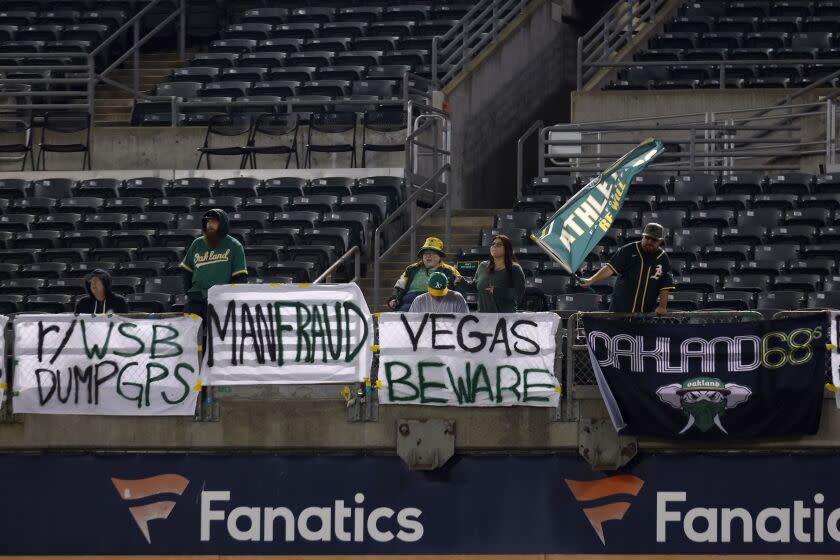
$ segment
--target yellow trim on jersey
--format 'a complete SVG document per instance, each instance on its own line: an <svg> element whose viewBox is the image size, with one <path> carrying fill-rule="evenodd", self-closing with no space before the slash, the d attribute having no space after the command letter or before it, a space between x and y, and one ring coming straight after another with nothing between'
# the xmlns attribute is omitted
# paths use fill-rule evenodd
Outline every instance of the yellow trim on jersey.
<svg viewBox="0 0 840 560"><path fill-rule="evenodd" d="M609 263L606 263L606 266L610 268L613 272L615 274L619 274L619 273L614 267L614 266Z"/></svg>
<svg viewBox="0 0 840 560"><path fill-rule="evenodd" d="M247 274L247 269L242 269L244 270L241 270L233 272L231 276L234 276L242 274Z"/></svg>
<svg viewBox="0 0 840 560"><path fill-rule="evenodd" d="M643 293L642 301L640 305L640 312L644 312L644 304L646 300L646 294L650 279L650 272L652 267L648 265L647 272L645 282L645 287Z"/></svg>
<svg viewBox="0 0 840 560"><path fill-rule="evenodd" d="M641 282L644 270L644 258L639 247L639 242L635 242L635 248L641 260L640 269L639 275L637 283L637 288L635 293L634 298L633 304L631 308L631 313L634 313L639 293L639 290L641 286Z"/></svg>

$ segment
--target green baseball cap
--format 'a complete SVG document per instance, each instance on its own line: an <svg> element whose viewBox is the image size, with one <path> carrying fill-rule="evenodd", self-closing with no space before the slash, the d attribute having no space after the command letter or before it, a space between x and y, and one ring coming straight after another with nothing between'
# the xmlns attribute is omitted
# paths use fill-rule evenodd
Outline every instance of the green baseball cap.
<svg viewBox="0 0 840 560"><path fill-rule="evenodd" d="M653 239L659 240L663 239L664 235L664 229L662 225L655 223L648 223L644 228L643 232L643 236L649 237Z"/></svg>
<svg viewBox="0 0 840 560"><path fill-rule="evenodd" d="M448 277L443 273L438 271L431 274L428 281L428 291L431 295L439 297L445 296L448 291Z"/></svg>

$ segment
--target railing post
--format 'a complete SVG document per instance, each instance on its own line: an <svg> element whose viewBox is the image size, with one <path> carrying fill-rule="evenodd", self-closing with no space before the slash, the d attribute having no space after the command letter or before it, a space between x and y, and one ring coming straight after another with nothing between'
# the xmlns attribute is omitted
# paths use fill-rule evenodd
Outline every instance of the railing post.
<svg viewBox="0 0 840 560"><path fill-rule="evenodd" d="M439 36L435 35L432 40L432 45L431 68L433 88L435 90L439 90L438 71L438 62ZM409 122L411 119L410 114L409 116Z"/></svg>
<svg viewBox="0 0 840 560"><path fill-rule="evenodd" d="M576 340L576 334L577 312L570 315L567 321L566 337L567 341L566 368L566 375L564 391L567 402L566 413L566 420L570 421L574 420L573 402L573 394L575 390L574 381L574 373L575 359L574 348Z"/></svg>
<svg viewBox="0 0 840 560"><path fill-rule="evenodd" d="M695 171L695 160L696 138L696 129L691 127L690 131L689 152L689 163L690 171L693 172Z"/></svg>
<svg viewBox="0 0 840 560"><path fill-rule="evenodd" d="M626 11L627 19L627 29L628 41L632 38L633 32L633 6L634 2L631 0L625 0Z"/></svg>
<svg viewBox="0 0 840 560"><path fill-rule="evenodd" d="M582 91L583 85L583 38L578 36L577 43L577 51L576 55L577 61L577 73L576 77L577 83L577 91Z"/></svg>
<svg viewBox="0 0 840 560"><path fill-rule="evenodd" d="M375 229L373 242L374 246L373 257L374 279L374 285L373 289L374 299L374 308L381 304L380 301L381 265L381 261L379 257L380 253L380 237L378 231Z"/></svg>
<svg viewBox="0 0 840 560"><path fill-rule="evenodd" d="M468 22L464 20L463 24L462 39L462 44L460 62L459 67L462 71L466 64L466 60L468 48Z"/></svg>
<svg viewBox="0 0 840 560"><path fill-rule="evenodd" d="M492 33L493 41L495 41L497 37L498 31L498 0L493 0L493 8Z"/></svg>
<svg viewBox="0 0 840 560"><path fill-rule="evenodd" d="M724 61L720 61L719 72L719 89L723 90L724 88L725 90L725 66Z"/></svg>
<svg viewBox="0 0 840 560"><path fill-rule="evenodd" d="M93 55L89 54L87 58L88 72L87 94L88 102L88 110L90 117L90 127L94 129L95 123L95 89L97 81L95 69L95 61Z"/></svg>
<svg viewBox="0 0 840 560"><path fill-rule="evenodd" d="M826 99L826 128L825 149L826 153L825 162L826 167L833 163L833 144L832 139L834 131L833 112L833 101L830 97Z"/></svg>
<svg viewBox="0 0 840 560"><path fill-rule="evenodd" d="M139 92L140 86L140 56L138 44L140 37L140 22L138 20L134 22L133 29L133 42L132 46L133 50L133 88L135 95Z"/></svg>
<svg viewBox="0 0 840 560"><path fill-rule="evenodd" d="M187 0L180 0L179 30L178 41L178 52L180 61L186 59L186 24Z"/></svg>

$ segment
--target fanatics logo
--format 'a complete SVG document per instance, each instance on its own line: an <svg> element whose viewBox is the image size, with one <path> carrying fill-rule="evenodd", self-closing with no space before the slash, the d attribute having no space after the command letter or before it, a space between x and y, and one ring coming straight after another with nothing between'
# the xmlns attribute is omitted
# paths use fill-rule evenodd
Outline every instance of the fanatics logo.
<svg viewBox="0 0 840 560"><path fill-rule="evenodd" d="M162 494L174 494L178 496L182 495L189 483L188 479L176 474L165 474L141 479L129 480L113 478L111 480L122 499L129 501L136 501ZM139 529L149 544L151 544L151 538L149 528L149 522L158 519L167 520L177 502L170 500L162 500L154 502L129 507L129 511L134 519Z"/></svg>
<svg viewBox="0 0 840 560"><path fill-rule="evenodd" d="M623 494L637 496L645 482L641 479L632 475L617 475L602 479L590 481L578 481L566 479L565 481L575 498L579 502L590 502L604 498ZM585 507L583 511L593 529L603 544L606 545L603 523L613 520L622 520L631 505L629 501L618 501L600 505Z"/></svg>

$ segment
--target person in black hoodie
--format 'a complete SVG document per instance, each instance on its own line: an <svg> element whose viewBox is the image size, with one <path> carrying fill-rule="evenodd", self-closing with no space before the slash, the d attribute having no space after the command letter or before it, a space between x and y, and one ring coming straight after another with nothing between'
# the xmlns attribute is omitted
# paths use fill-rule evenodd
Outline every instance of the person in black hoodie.
<svg viewBox="0 0 840 560"><path fill-rule="evenodd" d="M112 283L110 274L106 271L101 269L95 269L86 278L86 290L88 295L83 297L76 302L75 314L91 314L96 315L114 313L125 313L129 312L127 301L121 296L112 292Z"/></svg>

